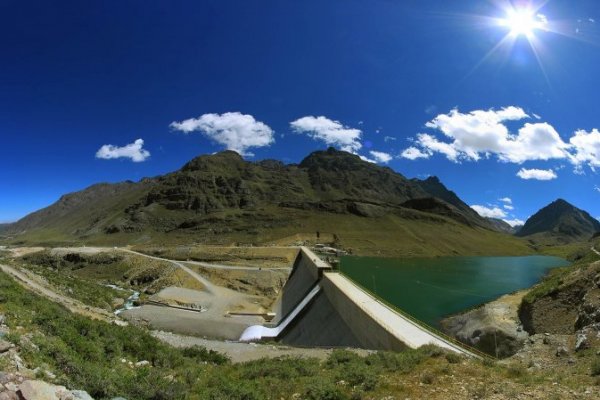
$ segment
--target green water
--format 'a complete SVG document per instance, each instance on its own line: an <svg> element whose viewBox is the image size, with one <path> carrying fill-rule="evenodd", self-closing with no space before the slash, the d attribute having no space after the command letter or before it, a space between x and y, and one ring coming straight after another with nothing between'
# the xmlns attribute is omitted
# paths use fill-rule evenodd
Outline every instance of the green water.
<svg viewBox="0 0 600 400"><path fill-rule="evenodd" d="M391 259L347 256L341 259L340 269L345 275L391 304L432 326L439 327L439 323L444 317L492 300L502 295L532 286L539 281L551 268L569 265L567 261L558 257L540 256L510 257L455 257L412 259Z"/></svg>

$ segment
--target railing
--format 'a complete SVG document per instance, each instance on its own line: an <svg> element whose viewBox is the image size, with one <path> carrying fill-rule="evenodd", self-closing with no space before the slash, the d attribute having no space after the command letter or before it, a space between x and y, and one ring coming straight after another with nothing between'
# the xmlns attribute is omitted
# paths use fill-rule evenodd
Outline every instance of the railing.
<svg viewBox="0 0 600 400"><path fill-rule="evenodd" d="M496 360L496 358L462 342L444 333L409 314L384 299L345 274L341 270L337 269L331 272L340 273L344 276L375 300L383 304L394 312L428 332L438 337L443 340L459 347L483 359L489 359Z"/></svg>

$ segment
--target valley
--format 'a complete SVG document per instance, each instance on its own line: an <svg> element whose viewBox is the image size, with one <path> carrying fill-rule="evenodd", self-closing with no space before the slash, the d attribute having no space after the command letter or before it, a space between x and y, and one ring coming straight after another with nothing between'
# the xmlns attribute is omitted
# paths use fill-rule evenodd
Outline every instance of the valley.
<svg viewBox="0 0 600 400"><path fill-rule="evenodd" d="M598 395L597 314L597 221L560 198L529 219L517 232L500 221L481 217L436 178L410 179L345 152L331 149L311 154L296 166L267 160L251 164L230 151L196 158L174 173L135 182L97 185L62 197L58 202L3 228L0 253L4 283L18 299L30 292L39 308L59 319L76 318L80 330L113 339L95 344L114 354L101 363L81 349L91 344L87 332L73 343L81 348L69 350L73 332L58 329L8 298L0 303L0 314L9 316L6 368L26 380L40 375L28 371L45 367L45 381L84 389L95 398L212 398L251 399L272 398L264 391L277 381L275 393L284 398L377 398L390 395L436 398L543 398L559 393L562 398L594 398ZM275 327L306 293L311 281L331 273L358 281L358 290L388 312L401 314L408 321L453 345L443 349L427 345L415 350L404 344L362 344L358 330L365 311L343 314L352 301L326 291L311 298L280 337L253 344L240 341L246 330L256 326ZM310 278L299 268L307 254L311 265L329 268ZM153 352L129 347L127 336L149 342ZM108 373L115 384L107 389L93 384ZM54 359L58 346L72 355L67 363ZM158 385L145 385L146 374L154 374ZM346 350L337 350L336 336L327 331L334 329ZM188 371L195 359L207 367ZM453 352L452 346L465 346L464 356ZM234 387L217 377L227 377L237 383ZM291 386L282 384L292 376L296 383ZM385 331L385 321L375 324Z"/></svg>

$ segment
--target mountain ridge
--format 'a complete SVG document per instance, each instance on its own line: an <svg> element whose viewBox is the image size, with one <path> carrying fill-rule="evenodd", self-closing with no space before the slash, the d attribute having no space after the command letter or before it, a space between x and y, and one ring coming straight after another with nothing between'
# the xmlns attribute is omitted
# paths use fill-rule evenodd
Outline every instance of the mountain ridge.
<svg viewBox="0 0 600 400"><path fill-rule="evenodd" d="M278 160L246 161L237 153L229 151L195 157L176 171L136 182L126 181L113 184L101 183L63 196L52 205L30 214L7 228L17 239L41 242L127 243L145 241L221 243L266 243L281 237L318 230L342 234L351 245L375 249L384 241L389 248L403 246L416 254L426 255L464 253L466 248L480 249L455 237L458 231L467 236L474 235L469 229L492 231L494 226L481 217L435 177L422 181L407 178L391 169L366 162L353 154L329 148L311 153L298 164L285 164ZM435 244L430 244L426 231L447 237ZM434 228L441 225L454 226L450 229ZM517 245L517 252L525 251L522 246Z"/></svg>
<svg viewBox="0 0 600 400"><path fill-rule="evenodd" d="M559 198L541 209L528 219L524 225L517 234L517 236L528 237L535 235L542 235L553 238L562 242L570 242L580 240L588 240L595 234L600 231L600 222L585 211L576 207L565 200Z"/></svg>

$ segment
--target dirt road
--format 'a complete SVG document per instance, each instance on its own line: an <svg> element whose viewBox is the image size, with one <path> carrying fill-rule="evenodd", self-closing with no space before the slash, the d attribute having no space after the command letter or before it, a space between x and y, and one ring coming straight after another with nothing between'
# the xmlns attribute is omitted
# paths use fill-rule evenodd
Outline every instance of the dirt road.
<svg viewBox="0 0 600 400"><path fill-rule="evenodd" d="M10 275L20 284L27 289L60 304L64 306L72 312L92 318L103 320L109 322L113 322L117 321L113 314L105 310L98 308L89 306L77 300L61 295L42 283L42 279L36 275L30 272L26 273L8 265L0 264L0 269L5 273ZM125 321L119 321L122 323Z"/></svg>

